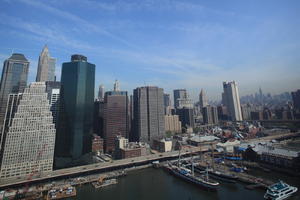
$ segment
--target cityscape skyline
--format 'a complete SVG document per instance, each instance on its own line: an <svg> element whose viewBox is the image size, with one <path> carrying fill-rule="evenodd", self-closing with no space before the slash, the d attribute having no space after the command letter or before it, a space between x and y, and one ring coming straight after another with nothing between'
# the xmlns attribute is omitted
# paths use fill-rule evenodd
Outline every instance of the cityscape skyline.
<svg viewBox="0 0 300 200"><path fill-rule="evenodd" d="M299 69L299 57L296 52L300 45L297 39L299 19L296 9L300 7L298 2L292 1L288 4L277 2L271 4L267 1L251 6L246 3L241 4L237 2L217 5L213 3L189 1L160 1L157 8L154 0L145 5L134 1L130 3L106 2L101 3L88 1L82 13L93 12L96 6L101 10L102 15L94 13L86 16L80 13L67 1L63 1L57 4L53 2L40 2L33 0L21 1L3 1L1 5L3 12L1 16L1 36L0 63L10 56L11 51L22 53L31 61L28 83L35 81L38 62L38 56L43 46L47 43L52 57L57 59L56 72L57 80L60 80L61 64L67 61L71 54L78 53L88 56L91 61L97 65L95 86L102 84L109 90L114 79L118 79L122 85L122 89L131 92L138 86L147 85L155 85L164 88L165 92L171 94L173 89L186 88L193 100L197 99L201 88L205 90L209 100L220 100L222 89L221 82L236 80L239 84L240 96L256 92L261 85L263 91L277 94L286 91L295 91L300 82L297 76ZM40 10L44 12L31 12L28 16L22 17L12 10L21 8L25 10ZM52 23L49 27L44 23L46 18ZM251 27L251 34L245 25ZM146 17L141 17L141 12L145 13ZM110 17L110 21L105 21L106 17ZM67 30L70 25L73 29ZM81 26L87 30L82 31ZM167 37L172 32L172 37ZM268 75L271 70L273 75ZM282 82L274 87L277 82ZM158 20L159 15L163 18Z"/></svg>

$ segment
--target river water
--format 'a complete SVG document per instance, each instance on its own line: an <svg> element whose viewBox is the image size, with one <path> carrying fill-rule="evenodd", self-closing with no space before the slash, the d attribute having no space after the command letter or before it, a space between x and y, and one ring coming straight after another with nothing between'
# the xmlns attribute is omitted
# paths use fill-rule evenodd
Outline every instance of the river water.
<svg viewBox="0 0 300 200"><path fill-rule="evenodd" d="M201 200L199 199L208 200L214 200L218 199L225 200L250 200L263 199L265 191L260 189L250 190L244 188L245 185L238 183L234 184L219 182L222 184L216 192L206 191L192 184L186 182L171 175L160 169L147 168L147 169L129 172L127 176L118 179L118 184L96 189L90 184L77 187L77 196L72 199L87 200L138 200ZM276 180L280 178L292 185L297 186L300 190L300 182L299 178L291 177L286 177L272 172L270 173L258 173L262 176L271 177ZM299 193L290 198L292 200L300 200Z"/></svg>

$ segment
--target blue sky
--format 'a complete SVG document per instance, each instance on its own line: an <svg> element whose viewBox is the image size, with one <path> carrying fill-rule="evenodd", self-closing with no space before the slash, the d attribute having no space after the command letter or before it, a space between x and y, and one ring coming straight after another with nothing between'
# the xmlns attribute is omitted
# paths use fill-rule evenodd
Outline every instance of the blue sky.
<svg viewBox="0 0 300 200"><path fill-rule="evenodd" d="M196 98L201 88L205 90L210 99L221 99L222 81L237 80L239 87L240 95L256 92L261 85L264 92L277 93L294 90L300 87L300 0L253 0L249 1L215 0L204 1L198 0L116 0L90 0L86 1L78 0L0 0L0 62L2 63L13 51L23 53L31 61L29 78L30 82L35 80L38 56L44 45L48 45L51 56L57 58L56 74L59 80L61 72L61 63L69 61L71 54L79 53L87 56L89 62L96 64L96 87L102 83L107 90L111 89L115 78L120 81L121 89L127 90L131 93L133 88L145 85L156 85L165 89L168 93L177 88L187 88L192 97Z"/></svg>

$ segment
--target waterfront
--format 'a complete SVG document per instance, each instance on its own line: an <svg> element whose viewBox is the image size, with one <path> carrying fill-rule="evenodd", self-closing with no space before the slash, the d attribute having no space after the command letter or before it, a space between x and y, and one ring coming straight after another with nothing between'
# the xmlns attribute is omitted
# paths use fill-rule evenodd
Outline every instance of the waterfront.
<svg viewBox="0 0 300 200"><path fill-rule="evenodd" d="M81 200L86 199L92 200L105 199L111 199L118 200L116 199L141 200L157 200L176 199L189 200L204 199L213 200L218 199L243 200L263 199L264 192L266 191L261 189L249 190L244 188L245 185L240 183L232 184L221 183L221 185L217 192L206 191L192 184L190 184L168 174L161 169L148 168L146 169L130 172L127 176L119 179L118 184L99 189L96 189L90 184L77 187L77 197L73 198ZM282 180L296 184L299 179L300 178L290 177ZM270 172L272 173L263 175L268 176L283 178L280 174ZM299 192L291 198L291 200L295 200L299 199ZM300 187L299 182L296 186Z"/></svg>

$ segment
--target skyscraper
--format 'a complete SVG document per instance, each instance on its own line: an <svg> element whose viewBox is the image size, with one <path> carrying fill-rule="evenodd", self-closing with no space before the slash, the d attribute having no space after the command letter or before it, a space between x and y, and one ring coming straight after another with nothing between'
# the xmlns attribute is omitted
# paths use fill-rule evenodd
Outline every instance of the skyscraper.
<svg viewBox="0 0 300 200"><path fill-rule="evenodd" d="M117 137L118 136L122 136L128 138L129 128L128 104L128 99L127 92L125 91L110 91L105 93L104 108L104 144L105 152L109 153L113 153L115 150L115 141Z"/></svg>
<svg viewBox="0 0 300 200"><path fill-rule="evenodd" d="M144 87L135 88L133 92L134 106L134 133L131 139L135 141L146 142L152 144L154 139L162 138L165 133L164 111L163 90L164 89L153 86L148 86Z"/></svg>
<svg viewBox="0 0 300 200"><path fill-rule="evenodd" d="M45 45L39 57L38 68L36 79L37 82L39 82L54 81L55 79L55 65L56 61L55 59L50 57L49 50L47 46L48 45Z"/></svg>
<svg viewBox="0 0 300 200"><path fill-rule="evenodd" d="M118 80L115 80L114 87L114 91L120 91L120 84Z"/></svg>
<svg viewBox="0 0 300 200"><path fill-rule="evenodd" d="M203 107L202 110L203 116L203 120L204 124L217 124L218 122L218 115L217 108L214 106L206 105L208 106Z"/></svg>
<svg viewBox="0 0 300 200"><path fill-rule="evenodd" d="M165 115L170 115L171 113L171 105L170 94L164 94L164 111Z"/></svg>
<svg viewBox="0 0 300 200"><path fill-rule="evenodd" d="M99 87L98 94L98 98L101 102L102 101L104 100L104 96L105 92L104 85L101 84Z"/></svg>
<svg viewBox="0 0 300 200"><path fill-rule="evenodd" d="M292 92L291 93L293 101L293 103L295 110L298 110L296 111L300 112L300 89L296 90L298 91Z"/></svg>
<svg viewBox="0 0 300 200"><path fill-rule="evenodd" d="M206 95L203 89L201 89L201 91L199 95L199 103L201 111L202 109L202 108L207 106L208 104L207 100Z"/></svg>
<svg viewBox="0 0 300 200"><path fill-rule="evenodd" d="M5 114L6 107L9 94L13 93L16 94L18 93L22 93L27 84L27 80L29 64L28 60L27 60L23 54L15 53L13 55L6 60L4 62L1 79L0 88L0 131L2 127Z"/></svg>
<svg viewBox="0 0 300 200"><path fill-rule="evenodd" d="M186 90L187 89L177 89L173 91L174 97L174 107L177 109L185 107L188 108L193 108L192 100L190 99Z"/></svg>
<svg viewBox="0 0 300 200"><path fill-rule="evenodd" d="M55 125L57 129L57 124L59 112L60 104L60 82L54 81L47 81L46 84L46 91L48 95L48 99L50 103L50 109L52 113L53 117L53 121L55 124Z"/></svg>
<svg viewBox="0 0 300 200"><path fill-rule="evenodd" d="M0 161L1 167L0 175L1 179L16 177L24 177L34 172L41 175L44 172L52 171L53 163L55 136L56 131L53 121L49 103L47 96L45 83L31 83L28 88L27 87L22 95L12 94L9 100L11 102L7 108L7 112L6 119L8 128L4 130L2 146L0 153Z"/></svg>
<svg viewBox="0 0 300 200"><path fill-rule="evenodd" d="M91 151L91 139L93 131L93 118L94 96L95 74L95 65L88 62L86 57L81 55L72 55L71 62L63 63L62 68L60 99L60 109L58 125L58 132L56 140L56 146L55 157L58 158L64 157L63 161L67 161L67 157L69 162L61 165L68 165L72 161L80 159L80 157Z"/></svg>
<svg viewBox="0 0 300 200"><path fill-rule="evenodd" d="M237 84L234 80L233 82L223 82L223 87L224 91L222 95L222 100L224 105L227 107L229 116L231 120L236 121L242 121L242 117L241 108L238 90Z"/></svg>

